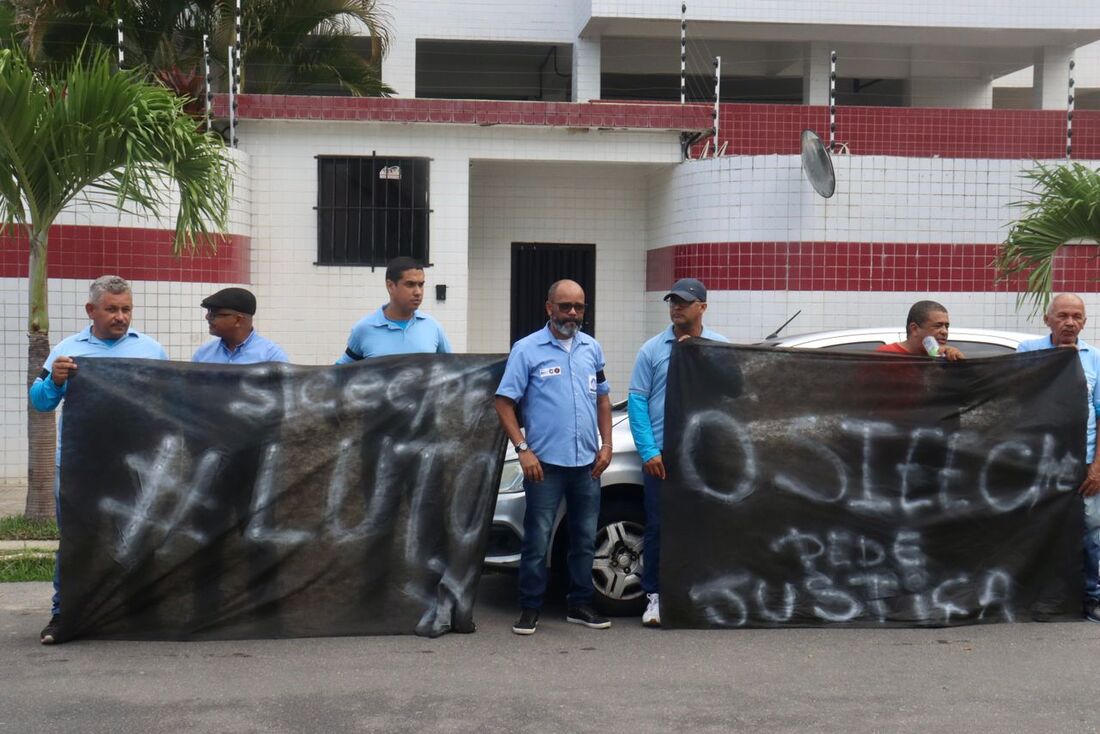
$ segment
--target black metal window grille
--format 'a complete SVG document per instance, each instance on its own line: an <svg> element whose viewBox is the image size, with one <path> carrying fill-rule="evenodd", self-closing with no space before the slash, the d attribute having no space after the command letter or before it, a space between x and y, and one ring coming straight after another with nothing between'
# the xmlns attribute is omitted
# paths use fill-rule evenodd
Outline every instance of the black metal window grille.
<svg viewBox="0 0 1100 734"><path fill-rule="evenodd" d="M429 265L429 158L341 157L318 156L318 247L317 264L379 266L398 256L409 256Z"/></svg>

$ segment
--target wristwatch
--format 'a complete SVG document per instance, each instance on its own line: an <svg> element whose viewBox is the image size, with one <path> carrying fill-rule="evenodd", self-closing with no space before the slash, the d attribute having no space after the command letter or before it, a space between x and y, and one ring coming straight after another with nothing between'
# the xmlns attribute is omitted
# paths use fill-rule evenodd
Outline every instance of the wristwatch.
<svg viewBox="0 0 1100 734"><path fill-rule="evenodd" d="M517 453L527 451L530 449L526 441L522 441L514 446Z"/></svg>

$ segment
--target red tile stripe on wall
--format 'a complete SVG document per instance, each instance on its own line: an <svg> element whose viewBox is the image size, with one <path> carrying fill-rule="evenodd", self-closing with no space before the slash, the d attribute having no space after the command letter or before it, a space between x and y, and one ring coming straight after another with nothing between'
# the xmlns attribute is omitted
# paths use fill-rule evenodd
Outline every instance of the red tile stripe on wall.
<svg viewBox="0 0 1100 734"><path fill-rule="evenodd" d="M200 254L176 256L172 254L173 231L161 229L67 225L56 225L50 228L49 239L48 272L50 277L90 280L107 273L119 275L130 280L218 283L248 283L250 277L249 256L250 242L248 237L229 235L218 236L216 253L205 250ZM0 236L0 277L27 277L29 268L29 246L25 233L14 230Z"/></svg>
<svg viewBox="0 0 1100 734"><path fill-rule="evenodd" d="M926 108L841 107L837 111L836 142L846 144L849 153L857 155L886 155L920 157L1010 159L1019 158L1064 158L1066 134L1064 111L1048 110L940 109ZM805 129L814 129L824 142L828 143L827 108L796 105L729 104L721 106L719 124L720 142L726 142L726 155L794 154L799 152L800 132ZM1077 111L1074 116L1073 152L1076 159L1100 159L1100 111ZM697 154L702 145L693 147Z"/></svg>
<svg viewBox="0 0 1100 734"><path fill-rule="evenodd" d="M445 123L456 124L623 128L659 130L701 130L710 128L711 107L697 104L590 102L584 103L386 98L259 95L240 95L238 105L240 119L253 119ZM227 95L217 95L213 114L224 117L228 112Z"/></svg>
<svg viewBox="0 0 1100 734"><path fill-rule="evenodd" d="M648 130L706 130L711 128L711 106L696 104L601 102L584 103L250 95L241 95L238 108L241 119L352 121L567 127L597 127ZM1009 159L1065 157L1065 111L1052 110L1016 110L866 107L839 107L837 111L837 142L846 144L851 154ZM798 151L801 130L813 129L827 142L827 108L822 106L759 104L723 104L720 111L720 142L727 143L727 155L794 154ZM1100 111L1077 110L1074 117L1074 158L1090 160L1100 159ZM215 115L227 115L227 97L220 94L215 101Z"/></svg>
<svg viewBox="0 0 1100 734"><path fill-rule="evenodd" d="M926 244L838 242L709 242L665 247L647 251L647 291L665 291L680 277L695 277L712 290L850 291L1021 292L1023 280L998 281L992 263L998 244ZM1064 246L1055 263L1055 291L1100 292L1097 246Z"/></svg>

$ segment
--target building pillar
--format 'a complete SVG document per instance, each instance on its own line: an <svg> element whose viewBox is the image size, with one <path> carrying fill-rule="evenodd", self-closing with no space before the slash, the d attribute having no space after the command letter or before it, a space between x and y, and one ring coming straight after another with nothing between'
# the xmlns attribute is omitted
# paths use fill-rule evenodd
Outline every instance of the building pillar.
<svg viewBox="0 0 1100 734"><path fill-rule="evenodd" d="M1075 49L1071 47L1048 46L1036 50L1035 56L1033 90L1033 107L1039 109L1066 110L1068 97L1069 64Z"/></svg>
<svg viewBox="0 0 1100 734"><path fill-rule="evenodd" d="M803 44L803 87L802 104L824 106L829 104L829 88L830 56L833 46L828 42L815 41Z"/></svg>
<svg viewBox="0 0 1100 734"><path fill-rule="evenodd" d="M572 102L584 102L601 99L601 43L599 38L593 39L587 39L578 37L573 47L572 92Z"/></svg>

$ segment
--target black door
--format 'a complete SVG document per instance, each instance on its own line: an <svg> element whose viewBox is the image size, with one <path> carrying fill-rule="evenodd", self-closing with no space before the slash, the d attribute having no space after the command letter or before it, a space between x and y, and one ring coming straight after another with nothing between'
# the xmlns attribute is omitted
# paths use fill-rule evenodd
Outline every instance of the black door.
<svg viewBox="0 0 1100 734"><path fill-rule="evenodd" d="M547 320L545 305L548 289L556 280L571 279L579 283L585 291L586 311L583 332L595 337L595 244L513 243L511 265L511 343L543 327Z"/></svg>

